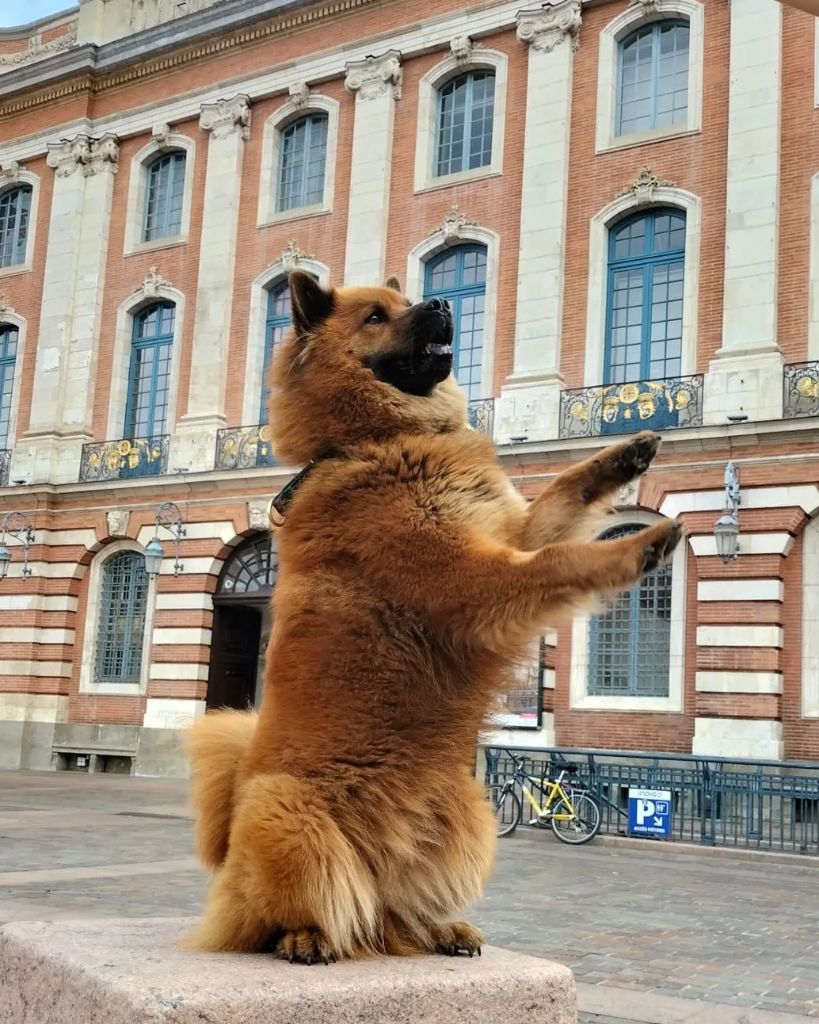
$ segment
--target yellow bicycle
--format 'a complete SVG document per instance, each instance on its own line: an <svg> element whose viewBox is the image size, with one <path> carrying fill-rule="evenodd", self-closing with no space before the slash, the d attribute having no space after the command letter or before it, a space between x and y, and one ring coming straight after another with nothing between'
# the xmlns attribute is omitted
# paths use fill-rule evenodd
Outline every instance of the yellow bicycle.
<svg viewBox="0 0 819 1024"><path fill-rule="evenodd" d="M510 751L505 751L515 764L513 774L489 787L489 798L495 811L499 837L510 836L521 822L523 805L517 790L521 791L535 813L529 824L538 827L550 826L556 838L567 844L580 845L590 842L599 832L601 824L601 812L598 802L585 790L566 782L567 777L576 774L578 766L570 763L562 764L556 778L537 778L527 773L522 759ZM543 795L544 801L541 805L533 794L530 784Z"/></svg>

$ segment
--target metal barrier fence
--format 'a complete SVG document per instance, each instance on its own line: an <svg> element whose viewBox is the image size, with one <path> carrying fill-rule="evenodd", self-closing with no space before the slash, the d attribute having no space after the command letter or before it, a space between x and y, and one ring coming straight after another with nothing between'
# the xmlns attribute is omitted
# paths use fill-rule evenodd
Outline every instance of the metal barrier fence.
<svg viewBox="0 0 819 1024"><path fill-rule="evenodd" d="M672 840L710 845L793 852L819 857L819 762L745 760L677 754L558 748L525 751L512 748L523 759L529 773L537 778L554 774L562 762L570 761L579 765L578 779L600 800L602 815L601 833L626 835L628 831L628 788L670 790L672 794ZM485 747L485 778L491 784L512 773L513 763L503 748Z"/></svg>

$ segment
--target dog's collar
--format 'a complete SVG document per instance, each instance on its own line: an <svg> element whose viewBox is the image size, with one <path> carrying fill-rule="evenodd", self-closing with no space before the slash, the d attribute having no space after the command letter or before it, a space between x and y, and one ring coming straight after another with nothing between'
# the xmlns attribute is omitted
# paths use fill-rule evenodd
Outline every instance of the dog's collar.
<svg viewBox="0 0 819 1024"><path fill-rule="evenodd" d="M317 466L331 458L338 457L338 452L331 451L310 460L281 490L271 501L268 507L268 517L274 530L280 528L285 522L286 511L297 491Z"/></svg>

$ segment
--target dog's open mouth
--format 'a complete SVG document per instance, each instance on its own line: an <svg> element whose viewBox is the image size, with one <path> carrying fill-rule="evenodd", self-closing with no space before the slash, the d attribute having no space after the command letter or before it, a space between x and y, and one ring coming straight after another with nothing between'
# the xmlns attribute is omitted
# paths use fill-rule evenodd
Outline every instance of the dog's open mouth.
<svg viewBox="0 0 819 1024"><path fill-rule="evenodd" d="M430 355L437 356L452 356L453 352L451 343L429 343L423 348L423 353L426 357Z"/></svg>

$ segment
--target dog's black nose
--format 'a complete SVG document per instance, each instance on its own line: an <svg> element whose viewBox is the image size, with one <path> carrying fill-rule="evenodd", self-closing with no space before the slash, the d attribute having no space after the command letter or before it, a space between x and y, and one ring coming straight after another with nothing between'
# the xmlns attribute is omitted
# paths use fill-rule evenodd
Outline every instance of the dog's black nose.
<svg viewBox="0 0 819 1024"><path fill-rule="evenodd" d="M445 317L451 317L451 308L449 303L446 299L440 298L433 298L425 302L423 308L431 312L439 312Z"/></svg>

